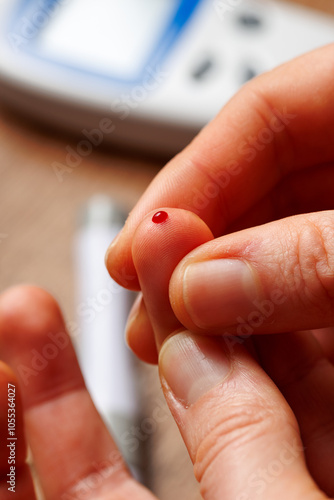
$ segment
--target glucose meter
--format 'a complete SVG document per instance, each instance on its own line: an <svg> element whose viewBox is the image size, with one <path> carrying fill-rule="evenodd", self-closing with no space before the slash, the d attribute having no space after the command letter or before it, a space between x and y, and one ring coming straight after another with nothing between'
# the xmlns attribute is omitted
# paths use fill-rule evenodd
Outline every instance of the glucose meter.
<svg viewBox="0 0 334 500"><path fill-rule="evenodd" d="M334 41L334 21L332 17L293 4L271 0L2 0L0 8L0 88L2 101L35 118L78 133L98 130L104 141L148 149L163 154L174 154L186 145L199 130L217 113L224 103L249 79L309 50Z"/></svg>

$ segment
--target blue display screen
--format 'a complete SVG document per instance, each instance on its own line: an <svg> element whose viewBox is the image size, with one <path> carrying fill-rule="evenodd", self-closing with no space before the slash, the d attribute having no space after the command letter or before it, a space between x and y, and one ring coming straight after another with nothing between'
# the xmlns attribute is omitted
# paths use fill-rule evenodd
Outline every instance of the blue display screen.
<svg viewBox="0 0 334 500"><path fill-rule="evenodd" d="M71 70L87 72L121 82L132 82L140 80L148 67L161 63L175 43L201 0L43 0L23 2L15 16L11 33L15 32L21 42L19 47L34 56L65 66Z"/></svg>

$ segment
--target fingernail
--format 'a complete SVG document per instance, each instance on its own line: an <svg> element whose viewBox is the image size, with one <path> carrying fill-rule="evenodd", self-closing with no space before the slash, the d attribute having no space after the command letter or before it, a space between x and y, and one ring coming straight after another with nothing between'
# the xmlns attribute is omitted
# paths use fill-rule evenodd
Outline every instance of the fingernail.
<svg viewBox="0 0 334 500"><path fill-rule="evenodd" d="M224 350L221 339L218 338L214 339L195 335L188 332L182 332L170 337L163 345L159 357L159 365L161 378L169 387L176 398L188 406L194 403L216 386L223 382L230 372L231 366L230 362Z"/></svg>
<svg viewBox="0 0 334 500"><path fill-rule="evenodd" d="M193 322L198 326L202 328L206 328L218 326L225 327L232 326L237 324L237 318L249 313L254 307L251 301L258 297L258 289L255 276L250 267L242 261L230 259L218 259L191 264L186 269L183 279L183 298L185 306Z"/></svg>

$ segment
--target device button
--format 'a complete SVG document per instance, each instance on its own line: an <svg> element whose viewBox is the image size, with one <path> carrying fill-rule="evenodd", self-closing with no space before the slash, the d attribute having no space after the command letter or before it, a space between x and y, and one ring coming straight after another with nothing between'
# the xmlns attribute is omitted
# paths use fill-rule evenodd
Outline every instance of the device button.
<svg viewBox="0 0 334 500"><path fill-rule="evenodd" d="M259 73L253 66L249 65L245 65L241 72L241 84L243 84L247 82L257 76Z"/></svg>
<svg viewBox="0 0 334 500"><path fill-rule="evenodd" d="M254 12L242 12L237 16L237 20L238 24L244 28L251 29L257 29L262 27L263 25L263 20L259 15Z"/></svg>
<svg viewBox="0 0 334 500"><path fill-rule="evenodd" d="M194 68L191 74L192 78L197 81L202 81L206 79L207 77L212 71L215 65L213 59L209 57L205 57L207 58L202 59Z"/></svg>

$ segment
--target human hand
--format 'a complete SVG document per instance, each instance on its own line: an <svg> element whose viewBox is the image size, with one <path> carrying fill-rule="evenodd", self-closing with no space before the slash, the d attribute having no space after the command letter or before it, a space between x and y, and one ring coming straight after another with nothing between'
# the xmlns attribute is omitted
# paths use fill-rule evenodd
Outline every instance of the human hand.
<svg viewBox="0 0 334 500"><path fill-rule="evenodd" d="M131 247L136 228L148 212L165 207L185 208L199 215L215 237L189 255L178 266L171 279L169 291L173 309L181 324L198 333L271 333L331 327L333 323L334 263L333 212L324 210L333 209L334 109L334 95L332 87L334 44L317 50L253 80L236 95L186 149L175 158L160 172L130 215L121 235L109 249L107 266L111 276L124 286L134 289L141 289L133 259ZM155 362L157 358L148 333L138 341L130 332L128 341L138 355ZM333 356L333 342L327 337L326 341ZM144 322L144 303L141 316ZM188 252L196 247L189 245Z"/></svg>
<svg viewBox="0 0 334 500"><path fill-rule="evenodd" d="M1 447L0 452L1 481L0 490L2 500L13 498L13 492L8 490L10 486L8 457L13 455L6 445L8 434L8 387L15 388L15 466L14 483L15 497L19 500L33 500L35 496L28 466L25 462L26 442L30 445L38 475L47 500L129 500L155 500L154 496L131 478L114 443L98 414L85 387L58 305L48 293L34 287L23 286L10 289L0 296L0 347L2 360L0 366ZM297 423L290 408L271 380L242 346L237 345L233 353L223 340L206 338L183 331L167 339L160 353L160 371L163 388L168 404L181 432L194 465L195 474L201 485L204 500L221 500L280 499L283 494L287 500L318 500L327 498L318 489L307 471ZM48 363L36 365L37 354L41 357L48 351ZM328 430L328 446L332 446L333 434ZM311 424L317 425L316 410ZM333 463L327 462L325 466L329 471Z"/></svg>
<svg viewBox="0 0 334 500"><path fill-rule="evenodd" d="M130 319L127 335L129 344L139 357L150 362L157 362L156 342L160 347L167 335L184 327L199 334L223 335L228 334L254 338L255 352L263 366L285 396L299 424L309 470L321 488L332 496L334 490L330 472L334 457L334 442L328 438L333 429L333 365L334 357L333 320L334 265L333 212L324 210L333 209L334 99L331 89L333 46L328 46L298 59L256 79L246 86L199 135L190 146L167 165L153 182L130 216L121 235L110 249L107 258L108 271L118 282L129 288L142 289L144 297L138 300ZM163 207L168 212L170 226L161 224L163 233L154 240L151 236L159 226L152 229L151 216ZM226 339L229 352L239 349L240 337ZM201 222L189 214L168 207L184 208L200 215ZM274 334L258 338L257 334Z"/></svg>

